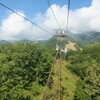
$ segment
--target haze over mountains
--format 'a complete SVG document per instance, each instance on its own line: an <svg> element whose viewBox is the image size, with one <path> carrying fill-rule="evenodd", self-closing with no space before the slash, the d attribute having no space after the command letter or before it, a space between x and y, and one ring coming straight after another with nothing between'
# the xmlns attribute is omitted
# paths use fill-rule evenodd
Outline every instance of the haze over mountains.
<svg viewBox="0 0 100 100"><path fill-rule="evenodd" d="M100 43L100 32L85 32L87 33L79 34L68 34L68 36L72 37L76 42L81 43L85 45L91 44L95 44Z"/></svg>
<svg viewBox="0 0 100 100"><path fill-rule="evenodd" d="M70 41L78 44L79 45L85 46L86 45L92 44L96 44L100 43L100 32L86 32L88 33L79 34L67 33L67 36L64 40L64 42ZM38 41L40 40L34 41L33 41L26 39L21 40L17 41L10 41L2 40L1 39L0 44L12 43L17 42L27 42L25 43L32 42L43 42L44 43L45 42L49 45L55 46L56 40L54 37L52 38L48 39L50 40L46 40Z"/></svg>
<svg viewBox="0 0 100 100"><path fill-rule="evenodd" d="M65 38L63 42L64 44L68 42L69 41L73 42L79 45L79 46L83 46L91 44L99 44L100 42L100 32L89 32L87 33L79 34L67 33L67 37ZM56 44L56 39L54 37L48 40L48 45L50 45L55 46Z"/></svg>

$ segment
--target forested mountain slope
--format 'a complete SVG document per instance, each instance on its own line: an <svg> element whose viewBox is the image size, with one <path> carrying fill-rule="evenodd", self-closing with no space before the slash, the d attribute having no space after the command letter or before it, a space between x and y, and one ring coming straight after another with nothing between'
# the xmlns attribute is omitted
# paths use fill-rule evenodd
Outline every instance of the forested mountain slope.
<svg viewBox="0 0 100 100"><path fill-rule="evenodd" d="M35 43L14 43L16 44L11 44L1 45L0 48L0 100L35 100L40 99L46 83L53 61L53 59L55 55L55 49L44 45L42 45L38 43L34 44ZM100 49L100 44L96 45L89 45L85 47L83 47L83 50L71 51L69 50L66 56L66 61L62 61L62 86L66 90L62 90L63 100L67 100L69 97L69 100L99 100L100 98ZM53 80L51 80L51 84L52 83L57 83L56 79L58 78L55 76L53 76ZM52 84L50 88L51 89L53 89L53 84ZM55 91L53 90L49 93L51 93ZM54 65L57 67L59 66Z"/></svg>
<svg viewBox="0 0 100 100"><path fill-rule="evenodd" d="M47 80L49 72L51 68L52 60L53 60L52 55L50 50L41 46L38 44L35 45L30 43L31 44L23 43L19 43L17 44L0 46L0 100L33 100L33 98L37 97L40 93L42 88Z"/></svg>
<svg viewBox="0 0 100 100"><path fill-rule="evenodd" d="M67 42L69 41L75 43L76 43L76 47L79 49L81 47L82 47L93 44L100 44L100 32L89 32L80 34L76 34L68 32L67 34L66 32L67 38L66 36L62 42L63 47L64 46L69 43ZM56 37L54 37L45 42L45 44L49 47L50 46L51 47L55 47L56 43Z"/></svg>
<svg viewBox="0 0 100 100"><path fill-rule="evenodd" d="M80 80L77 82L77 86L74 98L76 99L74 100L99 100L100 98L100 44L96 45L94 45L88 46L84 48L83 49L83 50L79 52L79 51L74 52L70 51L67 56L67 61L70 63L69 68L71 72L76 74L79 78L80 76Z"/></svg>
<svg viewBox="0 0 100 100"><path fill-rule="evenodd" d="M100 32L86 32L88 33L77 34L73 34L73 36L72 37L78 41L76 42L78 42L85 46L85 45L94 44L99 44L100 43L99 39L100 41ZM94 43L94 41L95 41L95 42Z"/></svg>

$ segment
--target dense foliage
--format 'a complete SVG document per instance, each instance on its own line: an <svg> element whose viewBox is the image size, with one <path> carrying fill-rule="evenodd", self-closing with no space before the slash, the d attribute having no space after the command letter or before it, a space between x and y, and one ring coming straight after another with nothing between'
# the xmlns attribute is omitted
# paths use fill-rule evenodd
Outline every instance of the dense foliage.
<svg viewBox="0 0 100 100"><path fill-rule="evenodd" d="M14 44L2 45L0 47L0 100L33 100L35 95L36 96L39 95L41 91L43 85L45 85L49 72L51 68L52 58L52 54L48 51L51 51L45 47L45 48L39 45L40 44L24 43L16 43L18 44Z"/></svg>
<svg viewBox="0 0 100 100"><path fill-rule="evenodd" d="M77 85L77 86L74 98L76 100L100 100L100 45L97 45L93 46L89 46L85 47L82 51L74 52L70 51L68 54L67 60L70 62L69 69L79 77L80 77L80 78L76 85Z"/></svg>

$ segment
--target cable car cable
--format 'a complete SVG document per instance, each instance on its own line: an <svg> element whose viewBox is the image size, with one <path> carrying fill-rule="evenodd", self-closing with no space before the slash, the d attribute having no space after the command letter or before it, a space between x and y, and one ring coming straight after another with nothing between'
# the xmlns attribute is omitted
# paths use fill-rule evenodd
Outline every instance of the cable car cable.
<svg viewBox="0 0 100 100"><path fill-rule="evenodd" d="M57 18L51 5L50 0L47 0L48 3L50 7L55 19L59 29L61 29L61 27L60 26Z"/></svg>
<svg viewBox="0 0 100 100"><path fill-rule="evenodd" d="M24 19L29 22L33 25L34 25L43 30L46 32L50 33L51 35L51 32L50 32L45 29L41 27L37 24L33 22L27 18L18 13L5 5L1 3L0 4L0 5L12 12Z"/></svg>
<svg viewBox="0 0 100 100"><path fill-rule="evenodd" d="M41 100L44 100L44 98L46 94L47 89L51 76L53 71L54 65L57 59L58 51L57 51L52 65L51 70L48 77L47 82L45 86L45 87Z"/></svg>
<svg viewBox="0 0 100 100"><path fill-rule="evenodd" d="M68 5L67 16L67 30L68 32L69 22L69 16L70 4L70 0L68 0Z"/></svg>

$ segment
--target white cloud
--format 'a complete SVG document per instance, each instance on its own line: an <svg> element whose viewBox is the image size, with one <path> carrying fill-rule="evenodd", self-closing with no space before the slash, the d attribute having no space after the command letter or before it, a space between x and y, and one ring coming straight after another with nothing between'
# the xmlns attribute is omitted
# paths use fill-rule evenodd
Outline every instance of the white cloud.
<svg viewBox="0 0 100 100"><path fill-rule="evenodd" d="M7 19L3 20L2 25L0 28L0 39L11 40L15 40L26 39L35 40L39 39L43 39L44 34L47 35L47 33L43 31L40 30L42 29L40 29L35 26L34 26L30 23L17 15L13 13L10 15L9 15ZM19 14L25 17L24 13L20 12L19 13ZM44 38L45 40L45 37Z"/></svg>
<svg viewBox="0 0 100 100"><path fill-rule="evenodd" d="M78 32L94 31L99 31L100 33L100 27L99 29L100 23L100 12L99 14L100 6L100 0L92 0L91 6L87 7L85 7L78 9L75 11L71 11L70 14L70 22L69 20L70 24L69 23L70 30L72 30Z"/></svg>
<svg viewBox="0 0 100 100"><path fill-rule="evenodd" d="M8 18L2 21L2 25L0 27L0 39L12 40L15 39L28 39L32 40L43 39L47 39L53 34L50 34L42 30L21 18L15 14L11 13L8 17ZM69 30L74 32L78 32L80 33L90 31L96 31L100 32L100 12L99 14L100 6L100 0L92 0L91 5L92 6L87 7L83 7L79 9L74 10L70 10L69 25ZM51 8L48 8L45 14L40 13L36 15L33 19L33 21L37 23L40 26L44 28L49 31L53 32L52 29L54 29L58 28L58 26L56 22L53 14L52 13ZM53 4L52 7L54 11L58 21L61 27L62 28L66 30L67 18L67 5L65 5L61 7L59 5ZM25 17L24 13L20 12L18 13Z"/></svg>

